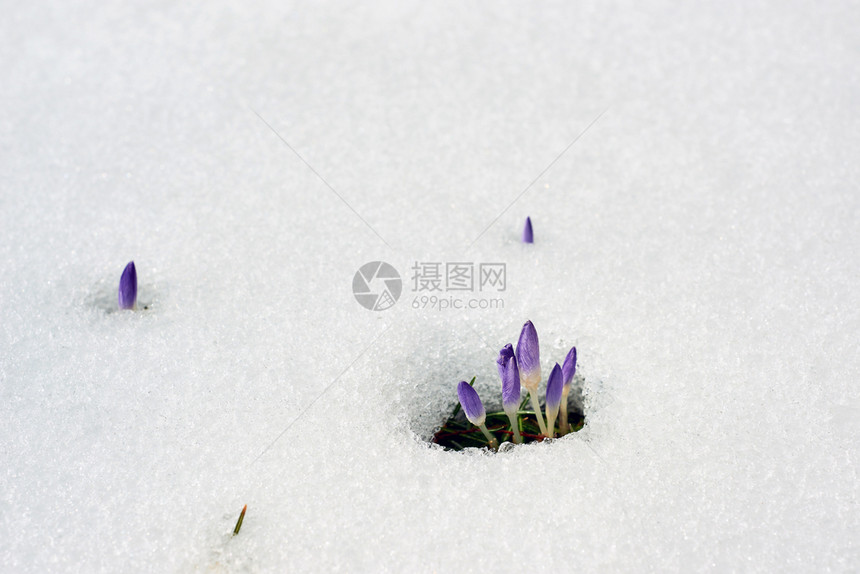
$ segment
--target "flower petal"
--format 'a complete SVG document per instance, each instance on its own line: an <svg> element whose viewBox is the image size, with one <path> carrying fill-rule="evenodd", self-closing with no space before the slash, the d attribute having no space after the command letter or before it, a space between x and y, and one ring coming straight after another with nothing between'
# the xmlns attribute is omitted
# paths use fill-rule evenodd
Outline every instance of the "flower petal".
<svg viewBox="0 0 860 574"><path fill-rule="evenodd" d="M118 304L120 309L134 309L136 303L137 291L137 279L136 270L133 260L127 264L122 274L119 285L118 298Z"/></svg>
<svg viewBox="0 0 860 574"><path fill-rule="evenodd" d="M478 427L485 422L485 410L477 391L465 381L461 381L458 385L458 397L464 412L468 420Z"/></svg>

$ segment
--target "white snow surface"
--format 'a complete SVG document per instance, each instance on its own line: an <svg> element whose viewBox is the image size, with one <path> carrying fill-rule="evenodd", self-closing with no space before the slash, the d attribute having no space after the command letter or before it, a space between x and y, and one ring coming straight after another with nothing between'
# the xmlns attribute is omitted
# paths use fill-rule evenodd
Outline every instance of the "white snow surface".
<svg viewBox="0 0 860 574"><path fill-rule="evenodd" d="M3 572L847 572L859 570L860 296L860 6L855 2L584 2L206 2L7 2L0 28L0 564ZM487 404L500 402L495 356L531 318L541 336L544 377L575 343L585 384L587 425L575 435L498 454L444 451L425 442L456 404L456 382L473 377ZM504 309L415 310L409 268L416 262L506 262ZM405 291L395 307L378 313L361 308L350 290L357 267L378 259L400 269ZM137 264L142 310L115 311L118 276L132 258ZM525 216L534 221L535 245L519 243ZM230 535L243 504L249 507L239 536Z"/></svg>

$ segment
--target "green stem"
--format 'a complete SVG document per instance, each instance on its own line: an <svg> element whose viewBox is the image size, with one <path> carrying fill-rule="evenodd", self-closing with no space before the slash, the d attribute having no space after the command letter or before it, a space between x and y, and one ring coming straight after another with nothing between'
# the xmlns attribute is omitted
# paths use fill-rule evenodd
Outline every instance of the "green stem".
<svg viewBox="0 0 860 574"><path fill-rule="evenodd" d="M489 432L485 424L481 424L479 427L487 439L490 445L494 450L498 450L498 442L496 438Z"/></svg>
<svg viewBox="0 0 860 574"><path fill-rule="evenodd" d="M507 415L506 411L497 411L493 412L489 412L485 414L488 419L492 417L499 417L503 415ZM516 414L520 416L528 416L533 414L533 411L529 410L522 409L517 411L516 410Z"/></svg>
<svg viewBox="0 0 860 574"><path fill-rule="evenodd" d="M536 417L541 431L544 436L548 436L546 424L545 425L540 407L536 389L529 389L529 393L534 411Z"/></svg>
<svg viewBox="0 0 860 574"><path fill-rule="evenodd" d="M557 411L555 412L547 412L547 426L548 432L547 436L552 439L555 435L555 426Z"/></svg>
<svg viewBox="0 0 860 574"><path fill-rule="evenodd" d="M570 430L568 418L568 398L570 387L570 385L564 387L562 393L562 402L561 406L559 428L561 436L568 434Z"/></svg>
<svg viewBox="0 0 860 574"><path fill-rule="evenodd" d="M522 444L522 438L519 429L519 423L518 416L514 413L507 413L511 424L511 428L513 433L513 442L517 444Z"/></svg>
<svg viewBox="0 0 860 574"><path fill-rule="evenodd" d="M247 505L244 505L234 529L233 534L233 536L237 535L239 532L241 528L245 514L247 509Z"/></svg>

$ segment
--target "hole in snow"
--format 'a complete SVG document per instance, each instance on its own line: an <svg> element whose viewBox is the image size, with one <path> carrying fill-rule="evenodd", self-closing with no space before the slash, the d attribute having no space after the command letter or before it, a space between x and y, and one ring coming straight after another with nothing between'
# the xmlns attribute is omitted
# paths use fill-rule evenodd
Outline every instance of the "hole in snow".
<svg viewBox="0 0 860 574"><path fill-rule="evenodd" d="M429 442L440 445L445 450L461 451L470 448L490 448L483 431L467 420L458 402L452 411L440 421L438 429ZM566 434L576 432L583 428L585 422L584 407L584 379L575 374L567 400L567 433L563 429L562 414L556 419L554 427L556 438ZM517 447L513 442L513 433L510 420L502 408L501 404L485 401L486 409L485 427L499 443L499 450L504 451ZM520 433L524 444L546 440L545 436L541 434L528 393L524 391L517 417ZM541 401L540 408L545 421L545 403Z"/></svg>
<svg viewBox="0 0 860 574"><path fill-rule="evenodd" d="M91 307L107 314L117 313L121 311L118 306L118 281L109 281L105 279L94 284L89 290L89 294L86 298L86 304ZM163 282L152 284L139 284L137 303L135 312L153 312L157 311L159 304L169 292L167 284Z"/></svg>

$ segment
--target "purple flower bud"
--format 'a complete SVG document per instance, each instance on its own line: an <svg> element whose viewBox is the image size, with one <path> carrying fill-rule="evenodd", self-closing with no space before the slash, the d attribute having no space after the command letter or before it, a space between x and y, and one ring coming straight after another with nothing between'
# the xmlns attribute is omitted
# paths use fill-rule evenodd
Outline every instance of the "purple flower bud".
<svg viewBox="0 0 860 574"><path fill-rule="evenodd" d="M531 222L530 217L527 217L524 228L522 238L523 243L534 243L533 236L533 231Z"/></svg>
<svg viewBox="0 0 860 574"><path fill-rule="evenodd" d="M485 420L485 410L480 398L475 389L463 380L458 385L458 397L464 412L468 420L473 424L477 426L483 425Z"/></svg>
<svg viewBox="0 0 860 574"><path fill-rule="evenodd" d="M133 260L127 264L122 274L119 285L118 298L119 309L134 309L136 304L137 290L137 278L135 266Z"/></svg>
<svg viewBox="0 0 860 574"><path fill-rule="evenodd" d="M517 362L521 378L522 385L531 391L536 390L540 383L541 374L540 363L540 355L538 335L530 319L524 325L521 331L516 350L516 354Z"/></svg>
<svg viewBox="0 0 860 574"><path fill-rule="evenodd" d="M504 381L505 376L504 374L507 368L508 359L514 356L514 351L512 346L509 342L500 350L499 355L497 359L497 367L499 374L500 378Z"/></svg>
<svg viewBox="0 0 860 574"><path fill-rule="evenodd" d="M515 413L518 409L521 398L521 388L520 377L516 357L511 355L508 360L502 375L502 393L504 409L506 412L511 410Z"/></svg>
<svg viewBox="0 0 860 574"><path fill-rule="evenodd" d="M565 387L569 387L574 377L576 368L577 352L575 347L572 347L565 359L562 366L563 382Z"/></svg>
<svg viewBox="0 0 860 574"><path fill-rule="evenodd" d="M563 387L563 377L561 367L556 363L552 370L547 384L546 397L546 407L548 415L553 412L552 417L554 419L555 415L558 411L561 400Z"/></svg>

